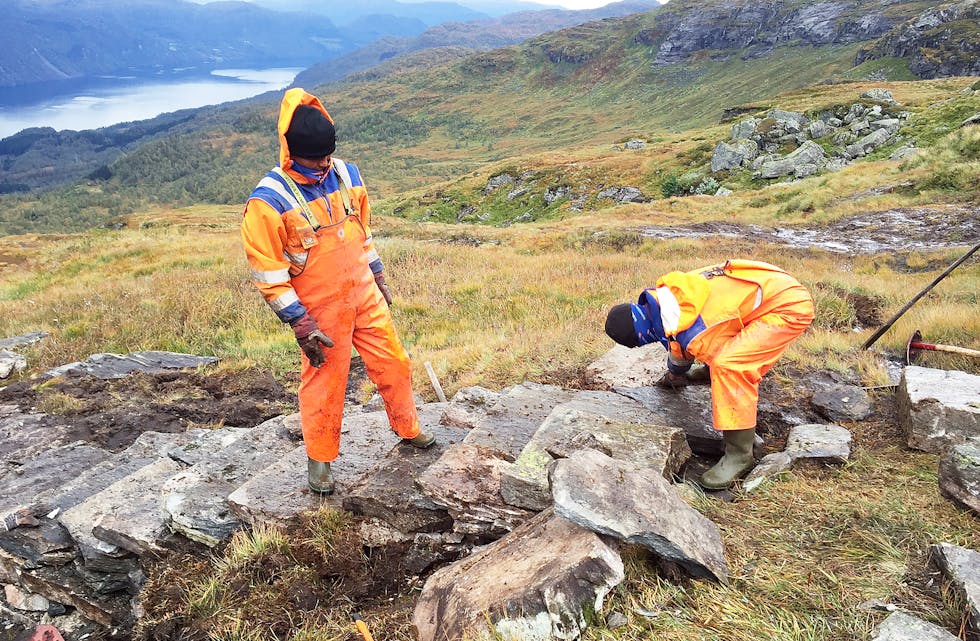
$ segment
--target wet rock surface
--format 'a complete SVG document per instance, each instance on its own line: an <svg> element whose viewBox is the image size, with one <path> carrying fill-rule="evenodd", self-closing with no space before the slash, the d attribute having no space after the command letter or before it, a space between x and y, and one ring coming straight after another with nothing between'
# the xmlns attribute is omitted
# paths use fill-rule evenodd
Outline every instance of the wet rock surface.
<svg viewBox="0 0 980 641"><path fill-rule="evenodd" d="M741 225L723 222L711 222L665 227L646 227L639 230L644 236L652 238L738 238L751 244L757 242L801 248L817 248L832 252L854 255L917 249L923 250L962 246L969 243L963 239L980 237L980 209L956 206L945 208L902 208L864 213L835 221L823 227L781 227L769 228L756 225Z"/></svg>

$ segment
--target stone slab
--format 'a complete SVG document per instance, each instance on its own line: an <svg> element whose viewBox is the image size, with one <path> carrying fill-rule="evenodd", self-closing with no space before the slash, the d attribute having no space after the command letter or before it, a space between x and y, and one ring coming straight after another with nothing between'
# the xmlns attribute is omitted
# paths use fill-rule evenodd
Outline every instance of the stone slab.
<svg viewBox="0 0 980 641"><path fill-rule="evenodd" d="M829 463L845 463L850 457L851 432L839 425L815 424L793 426L790 431L784 451L794 460L803 458L812 459Z"/></svg>
<svg viewBox="0 0 980 641"><path fill-rule="evenodd" d="M41 518L37 527L19 527L10 531L0 532L0 548L11 554L24 560L23 567L31 569L44 565L59 566L71 562L76 556L75 544L68 531L59 523L53 519Z"/></svg>
<svg viewBox="0 0 980 641"><path fill-rule="evenodd" d="M6 473L51 448L66 444L69 438L64 425L54 417L39 413L23 413L17 407L9 405L0 405L0 470L0 474Z"/></svg>
<svg viewBox="0 0 980 641"><path fill-rule="evenodd" d="M168 527L191 539L213 547L228 539L234 531L240 527L240 522L227 503L227 496L255 474L295 449L296 442L284 423L284 417L278 416L250 429L249 433L208 457L181 471L163 484L163 508Z"/></svg>
<svg viewBox="0 0 980 641"><path fill-rule="evenodd" d="M971 437L980 436L980 377L963 372L942 370L908 365L904 370L897 394L900 421L909 447L935 453L939 453L949 445L962 442Z"/></svg>
<svg viewBox="0 0 980 641"><path fill-rule="evenodd" d="M33 344L42 340L51 335L47 331L34 331L26 334L10 337L0 339L0 349L4 350L17 348Z"/></svg>
<svg viewBox="0 0 980 641"><path fill-rule="evenodd" d="M958 638L940 627L907 613L898 611L892 613L880 624L871 637L871 641L957 641Z"/></svg>
<svg viewBox="0 0 980 641"><path fill-rule="evenodd" d="M980 634L980 552L948 543L941 543L930 546L930 557L933 564L938 567L952 584L965 608L965 616L969 629L975 634Z"/></svg>
<svg viewBox="0 0 980 641"><path fill-rule="evenodd" d="M656 421L662 424L675 426L684 430L690 447L694 453L710 456L722 455L724 448L721 433L713 428L710 386L689 386L676 390L671 390L650 386L648 387L616 387L614 391L640 403L656 416Z"/></svg>
<svg viewBox="0 0 980 641"><path fill-rule="evenodd" d="M572 400L577 392L555 386L526 382L505 389L497 395L487 398L482 404L470 407L472 418L472 428L464 443L504 452L509 460L515 460L543 421L557 405ZM464 405L454 399L453 405Z"/></svg>
<svg viewBox="0 0 980 641"><path fill-rule="evenodd" d="M347 490L343 497L343 508L357 514L375 518L385 522L398 531L406 533L423 532L435 532L450 528L451 520L446 510L431 500L416 484L415 480L451 446L462 442L470 431L463 428L438 424L445 407L431 408L423 407L419 418L424 430L433 432L436 437L435 445L423 450L400 443L391 448L379 462L354 485Z"/></svg>
<svg viewBox="0 0 980 641"><path fill-rule="evenodd" d="M258 523L283 524L291 522L302 512L327 505L341 510L343 498L369 472L376 467L400 440L390 427L385 411L351 413L344 418L339 456L331 466L338 487L333 495L322 496L311 493L307 484L307 457L305 445L300 445L280 459L257 473L228 496L228 501L234 513L243 520L252 524ZM446 403L423 404L419 409L420 422L424 425L436 424L443 413ZM299 413L284 417L284 425L292 434L301 437Z"/></svg>
<svg viewBox="0 0 980 641"><path fill-rule="evenodd" d="M38 516L51 513L56 510L61 512L77 505L93 495L160 458L166 455L168 450L182 443L189 442L196 434L208 430L193 430L189 432L178 433L144 432L126 449L68 479L65 483L58 487L38 492L31 506L31 511Z"/></svg>
<svg viewBox="0 0 980 641"><path fill-rule="evenodd" d="M472 638L522 639L529 641L578 638L596 612L601 612L604 596L624 578L623 563L617 551L597 535L556 516L549 510L538 515L506 536L464 559L434 572L423 586L413 617L419 641Z"/></svg>
<svg viewBox="0 0 980 641"><path fill-rule="evenodd" d="M49 377L62 376L69 374L86 374L105 379L122 378L135 371L150 372L157 372L174 369L194 369L199 367L218 364L218 358L163 351L141 351L128 354L103 353L90 355L86 361L69 363L52 369L44 374Z"/></svg>
<svg viewBox="0 0 980 641"><path fill-rule="evenodd" d="M158 542L165 533L165 519L162 509L161 486L184 468L180 464L168 458L160 458L118 481L62 514L60 518L74 538L89 541L95 539L108 549L117 548L139 555L159 550ZM91 546L97 549L100 545L90 542Z"/></svg>
<svg viewBox="0 0 980 641"><path fill-rule="evenodd" d="M502 536L533 516L534 512L505 504L500 492L501 472L511 464L502 459L503 454L495 450L463 442L450 447L418 477L417 483L423 492L438 505L446 509L452 518L452 528L454 532L494 539Z"/></svg>
<svg viewBox="0 0 980 641"><path fill-rule="evenodd" d="M110 452L79 442L65 445L54 447L25 462L15 471L0 479L0 514L5 515L20 508L31 505L38 493L58 487L67 479L73 479L85 471L110 457Z"/></svg>
<svg viewBox="0 0 980 641"><path fill-rule="evenodd" d="M660 344L652 344L637 348L632 348L616 345L591 364L586 367L585 376L590 383L611 390L622 387L628 388L651 387L666 374L666 352Z"/></svg>
<svg viewBox="0 0 980 641"><path fill-rule="evenodd" d="M939 464L939 488L942 495L965 508L973 511L976 515L980 515L980 437L974 437L964 442L950 446L941 454Z"/></svg>
<svg viewBox="0 0 980 641"><path fill-rule="evenodd" d="M695 578L708 578L727 584L729 574L720 532L715 524L687 504L655 468L638 468L593 450L584 450L557 462L552 473L555 513L591 531L612 536L628 543L641 545L673 563L680 565Z"/></svg>
<svg viewBox="0 0 980 641"><path fill-rule="evenodd" d="M513 465L501 473L500 490L505 502L512 506L538 511L551 506L552 498L548 482L548 468L554 459L549 452L552 447L573 440L578 436L591 435L615 458L655 469L662 475L669 476L677 473L691 455L684 432L679 428L660 424L656 415L638 402L614 392L583 392L576 393L575 399L557 406L539 428Z"/></svg>

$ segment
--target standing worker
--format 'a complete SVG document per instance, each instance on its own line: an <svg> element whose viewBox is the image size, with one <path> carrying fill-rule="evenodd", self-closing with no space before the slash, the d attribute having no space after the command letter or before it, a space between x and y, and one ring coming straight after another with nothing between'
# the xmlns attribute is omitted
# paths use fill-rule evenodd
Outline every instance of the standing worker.
<svg viewBox="0 0 980 641"><path fill-rule="evenodd" d="M815 314L810 293L795 279L780 268L759 261L731 260L723 264L687 272L671 272L658 279L655 288L643 290L637 303L614 306L608 313L605 328L607 335L621 345L633 348L659 341L668 351L667 372L663 380L668 386L688 385L686 374L695 359L709 365L714 428L723 432L724 454L718 463L702 475L700 484L707 489L725 489L754 466L753 448L755 435L759 383L792 342L810 325Z"/></svg>
<svg viewBox="0 0 980 641"><path fill-rule="evenodd" d="M411 363L395 332L389 308L392 298L384 276L382 261L372 242L368 194L356 166L332 157L337 142L333 121L319 100L298 87L284 92L278 123L281 162L258 183L246 203L241 231L253 282L281 321L290 325L303 354L299 400L302 429L308 457L308 483L313 492L330 495L336 484L329 464L338 457L344 401L353 344L384 401L390 425L406 443L423 449L433 444L436 438L420 429L411 383Z"/></svg>

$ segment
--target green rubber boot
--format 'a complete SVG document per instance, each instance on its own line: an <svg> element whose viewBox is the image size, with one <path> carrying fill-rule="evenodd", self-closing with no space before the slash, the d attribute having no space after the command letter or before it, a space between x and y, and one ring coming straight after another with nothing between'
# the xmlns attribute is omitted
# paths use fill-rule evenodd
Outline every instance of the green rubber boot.
<svg viewBox="0 0 980 641"><path fill-rule="evenodd" d="M753 452L755 437L755 428L741 430L727 430L723 432L723 437L725 453L718 463L703 474L699 484L706 489L725 489L731 486L733 482L754 467L755 463Z"/></svg>
<svg viewBox="0 0 980 641"><path fill-rule="evenodd" d="M409 439L405 438L401 440L404 443L420 449L426 449L435 443L435 438L434 434L421 431L416 437Z"/></svg>
<svg viewBox="0 0 980 641"><path fill-rule="evenodd" d="M308 485L313 493L328 495L333 493L335 489L335 480L333 476L329 462L319 462L308 457Z"/></svg>

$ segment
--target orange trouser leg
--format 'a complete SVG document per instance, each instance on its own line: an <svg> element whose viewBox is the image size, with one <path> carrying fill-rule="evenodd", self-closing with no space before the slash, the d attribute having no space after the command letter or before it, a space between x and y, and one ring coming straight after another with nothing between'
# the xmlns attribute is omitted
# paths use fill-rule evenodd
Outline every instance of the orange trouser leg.
<svg viewBox="0 0 980 641"><path fill-rule="evenodd" d="M413 438L419 434L420 429L411 382L411 363L396 334L389 308L375 286L371 295L358 310L353 337L353 342L365 365L369 377L376 385L384 403L391 427L401 438Z"/></svg>
<svg viewBox="0 0 980 641"><path fill-rule="evenodd" d="M720 430L734 430L749 429L757 426L758 384L791 344L808 327L813 318L813 305L808 295L804 298L787 296L786 304L778 306L748 324L722 348L710 364L714 428Z"/></svg>
<svg viewBox="0 0 980 641"><path fill-rule="evenodd" d="M319 369L311 367L308 360L303 354L302 361L301 379L298 396L304 442L306 446L308 456L316 461L327 462L335 460L338 456L346 389L350 365L353 327L355 311L351 308L335 309L333 314L319 313L316 317L320 329L334 341L334 347L324 350L325 362Z"/></svg>

